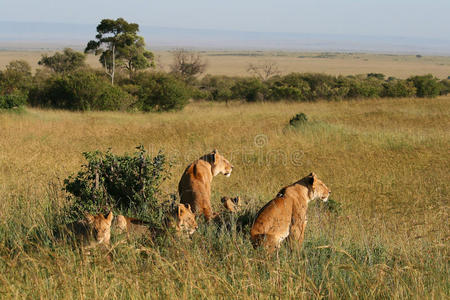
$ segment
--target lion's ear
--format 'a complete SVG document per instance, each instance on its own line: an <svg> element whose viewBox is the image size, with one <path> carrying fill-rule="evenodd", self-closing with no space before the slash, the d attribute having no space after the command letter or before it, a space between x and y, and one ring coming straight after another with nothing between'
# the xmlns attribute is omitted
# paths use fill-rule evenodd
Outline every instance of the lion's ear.
<svg viewBox="0 0 450 300"><path fill-rule="evenodd" d="M214 149L212 152L212 163L215 163L217 161L217 157L218 153L217 149Z"/></svg>
<svg viewBox="0 0 450 300"><path fill-rule="evenodd" d="M316 179L316 177L314 173L312 173L308 175L307 178L307 183L312 186L314 183Z"/></svg>
<svg viewBox="0 0 450 300"><path fill-rule="evenodd" d="M113 219L113 213L111 212L110 211L106 218L106 219L108 223L108 224L112 224L111 223Z"/></svg>

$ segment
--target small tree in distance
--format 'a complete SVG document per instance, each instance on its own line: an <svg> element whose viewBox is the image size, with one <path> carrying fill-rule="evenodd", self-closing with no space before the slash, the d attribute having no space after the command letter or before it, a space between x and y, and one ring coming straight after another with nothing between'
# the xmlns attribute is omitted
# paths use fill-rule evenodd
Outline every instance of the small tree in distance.
<svg viewBox="0 0 450 300"><path fill-rule="evenodd" d="M42 65L52 70L57 73L61 73L63 74L77 69L85 66L86 55L80 52L74 50L70 48L65 48L62 53L57 51L53 56L49 56L44 53L38 63L40 65Z"/></svg>
<svg viewBox="0 0 450 300"><path fill-rule="evenodd" d="M187 82L191 82L197 75L202 74L205 70L207 65L205 61L201 57L198 53L190 52L184 49L178 49L173 52L173 63L174 64L170 65L171 71L175 76L180 77L183 81Z"/></svg>
<svg viewBox="0 0 450 300"><path fill-rule="evenodd" d="M153 55L150 51L145 50L145 46L144 39L136 34L139 30L139 25L135 23L129 23L122 18L114 20L108 19L103 19L97 27L97 31L96 40L89 41L85 49L85 53L93 53L100 56L100 61L104 67L106 72L111 78L111 83L114 84L114 79L117 63L129 71L131 75L134 71L147 68L152 65Z"/></svg>
<svg viewBox="0 0 450 300"><path fill-rule="evenodd" d="M248 72L253 75L259 78L260 80L265 81L274 76L282 74L277 63L272 61L263 61L256 64L254 64L250 63L247 69Z"/></svg>

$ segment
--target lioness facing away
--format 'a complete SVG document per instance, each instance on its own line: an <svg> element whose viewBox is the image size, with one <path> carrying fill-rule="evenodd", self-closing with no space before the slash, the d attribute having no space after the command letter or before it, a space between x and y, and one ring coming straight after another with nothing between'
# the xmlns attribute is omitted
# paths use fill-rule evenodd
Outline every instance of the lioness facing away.
<svg viewBox="0 0 450 300"><path fill-rule="evenodd" d="M190 205L194 213L198 215L203 214L207 221L216 216L212 211L210 199L211 197L211 184L213 177L221 173L222 174L228 177L230 176L233 168L232 164L215 150L212 151L212 152L201 157L186 168L179 183L178 190L180 197L180 202L186 205Z"/></svg>
<svg viewBox="0 0 450 300"><path fill-rule="evenodd" d="M103 214L93 215L89 214L85 214L85 219L74 222L68 225L68 227L73 233L78 241L84 246L89 246L91 247L100 244L107 246L111 245L110 244L110 233L111 225L113 218L113 214L111 211L105 218Z"/></svg>
<svg viewBox="0 0 450 300"><path fill-rule="evenodd" d="M173 212L165 218L164 222L167 228L174 228L178 236L184 233L190 235L194 233L198 227L197 223L189 205L187 207L183 204L179 204L177 207L175 212ZM118 231L122 233L127 233L127 235L139 236L146 235L151 237L153 233L146 222L133 218L127 217L122 215L118 215L115 220L115 225Z"/></svg>
<svg viewBox="0 0 450 300"><path fill-rule="evenodd" d="M307 221L306 216L308 204L311 200L320 199L327 201L331 192L322 181L318 179L314 173L311 174L292 184L281 189L274 199L269 202L258 212L251 230L251 240L254 247L262 245L270 252L279 247L282 241L288 236L300 246L302 244Z"/></svg>

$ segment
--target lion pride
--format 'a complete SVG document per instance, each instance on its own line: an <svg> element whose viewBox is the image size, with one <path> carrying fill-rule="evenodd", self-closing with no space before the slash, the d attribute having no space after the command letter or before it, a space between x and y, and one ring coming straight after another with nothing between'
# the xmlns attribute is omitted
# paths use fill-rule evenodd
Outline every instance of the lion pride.
<svg viewBox="0 0 450 300"><path fill-rule="evenodd" d="M282 241L289 236L292 240L297 242L299 246L302 244L307 221L306 216L308 204L311 200L320 199L327 201L331 192L322 181L321 182L313 172L307 176L292 184L281 189L274 199L269 202L258 212L251 230L251 240L254 247L262 245L270 252L279 247Z"/></svg>
<svg viewBox="0 0 450 300"><path fill-rule="evenodd" d="M212 211L210 200L211 196L211 184L213 177L219 174L222 174L228 177L230 176L233 168L232 164L215 150L212 151L212 152L201 157L189 165L184 172L179 183L178 190L180 198L180 202L186 205L190 205L194 213L198 215L203 214L207 221L216 216Z"/></svg>

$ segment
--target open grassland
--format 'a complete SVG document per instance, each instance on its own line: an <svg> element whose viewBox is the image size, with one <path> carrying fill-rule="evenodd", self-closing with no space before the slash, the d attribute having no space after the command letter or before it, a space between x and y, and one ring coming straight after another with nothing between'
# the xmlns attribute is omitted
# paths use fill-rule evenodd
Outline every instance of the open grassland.
<svg viewBox="0 0 450 300"><path fill-rule="evenodd" d="M192 103L181 112L154 114L94 112L81 113L27 109L22 113L5 113L0 115L0 292L1 298L173 298L292 298L365 298L442 299L450 297L449 268L450 96L436 99L393 99L335 102L242 104ZM112 148L115 153L132 152L137 144L142 144L154 154L162 148L173 162L172 177L162 188L161 201L176 191L178 179L188 162L216 148L236 166L230 178L219 176L213 180L212 206L219 211L221 195L240 195L244 201L243 214L251 216L283 187L314 171L333 191L332 199L342 204L339 214L311 202L308 214L308 225L302 250L283 246L277 257L266 257L262 251L251 248L247 226L241 231L203 224L190 240L167 239L153 245L140 241L128 243L113 236L112 262L108 262L101 253L87 258L68 244L52 236L53 218L67 202L61 188L65 177L78 170L83 161L81 152ZM296 130L287 127L289 119L298 112L307 113L309 122Z"/></svg>
<svg viewBox="0 0 450 300"><path fill-rule="evenodd" d="M362 53L301 53L295 52L243 51L201 51L202 56L206 59L208 65L205 73L216 75L241 76L249 76L247 71L249 63L258 64L266 61L275 62L285 74L292 72L316 72L334 75L349 75L373 73L381 73L403 79L413 75L432 74L441 79L446 79L450 74L450 56L424 56L419 58L413 55L368 54ZM0 69L4 69L11 60L24 59L35 69L39 67L37 63L43 53L52 54L52 51L0 51ZM168 51L156 51L157 65L167 71L173 59L172 54ZM89 55L87 61L90 66L97 68L101 67L97 57Z"/></svg>

